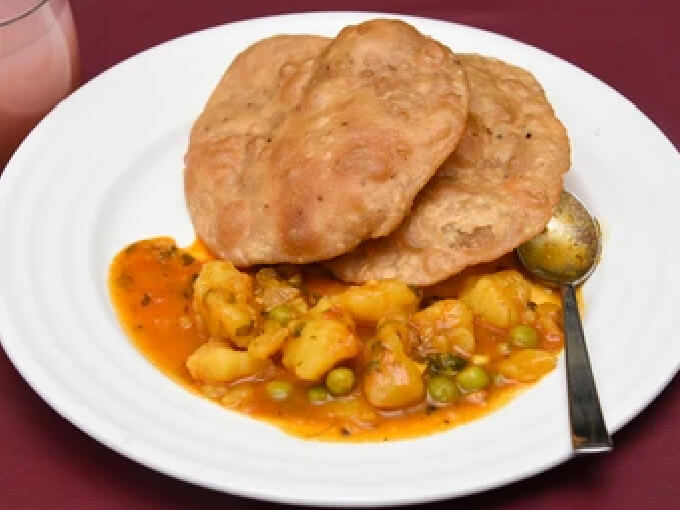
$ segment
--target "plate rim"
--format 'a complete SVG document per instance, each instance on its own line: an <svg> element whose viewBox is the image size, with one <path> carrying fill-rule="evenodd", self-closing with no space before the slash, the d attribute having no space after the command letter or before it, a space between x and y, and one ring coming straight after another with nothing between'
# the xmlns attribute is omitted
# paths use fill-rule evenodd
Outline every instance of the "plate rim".
<svg viewBox="0 0 680 510"><path fill-rule="evenodd" d="M83 419L83 414L77 411L78 404L70 394L51 395L45 387L45 380L50 375L42 374L42 383L35 374L42 371L31 356L23 353L18 332L4 300L0 299L0 323L2 327L0 342L11 363L21 376L40 397L49 406L60 416L98 442L118 453L146 467L183 481L214 490L254 499L305 505L346 506L375 506L400 505L436 501L485 491L517 481L547 470L569 459L571 455L566 455L516 475L498 479L482 487L457 493L441 493L430 496L424 495L396 500L370 501L356 500L330 501L321 499L313 500L303 497L272 495L236 487L217 486L160 463L156 463L136 453L134 449L116 443ZM675 148L672 142L653 120L620 92L591 73L560 57L534 46L508 36L473 26L441 19L403 14L396 12L352 11L310 11L258 17L235 21L203 29L178 36L150 47L117 63L94 77L80 88L84 89L90 83L105 79L110 72L143 55L154 51L159 47L178 43L185 39L208 31L228 30L231 26L265 22L269 20L285 18L324 16L395 17L408 21L428 23L433 22L462 27L512 41L516 45L536 51L566 64L595 80L615 93L646 119L671 147ZM624 426L655 400L675 376L680 366L678 358L673 372L666 375L653 393L649 395L638 407L629 409L621 421L612 427L612 434ZM23 155L25 141L9 161L0 178L0 198L7 188L20 177L19 162ZM61 102L46 118L58 115L61 105L79 94L79 89ZM44 120L33 130L39 130Z"/></svg>

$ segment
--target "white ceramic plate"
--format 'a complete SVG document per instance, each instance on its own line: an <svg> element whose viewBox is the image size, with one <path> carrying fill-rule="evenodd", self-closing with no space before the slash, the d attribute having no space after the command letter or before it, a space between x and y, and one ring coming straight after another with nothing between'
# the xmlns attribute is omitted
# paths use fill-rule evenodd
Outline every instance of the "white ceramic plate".
<svg viewBox="0 0 680 510"><path fill-rule="evenodd" d="M314 33L332 36L342 27L374 16L352 13L315 13L256 19L215 28L174 40L125 61L88 83L56 108L21 146L0 180L0 229L3 247L0 268L0 332L6 352L21 373L46 402L88 434L122 454L159 471L204 486L241 495L284 502L335 505L389 505L451 497L487 489L543 470L570 457L563 364L534 388L497 413L468 425L423 439L382 444L343 445L306 442L285 435L277 429L223 409L189 393L162 375L137 352L120 330L109 302L106 284L109 261L127 242L158 235L172 235L182 244L194 240L182 195L182 159L190 126L226 66L238 52L257 39L280 33ZM650 402L677 371L680 355L674 322L680 300L680 245L668 223L674 218L680 179L680 157L666 138L636 107L600 81L552 55L498 35L441 21L401 17L458 52L475 52L496 56L531 70L538 77L571 136L574 165L565 183L583 198L603 221L606 237L603 263L586 287L586 334L608 426L614 432Z"/></svg>

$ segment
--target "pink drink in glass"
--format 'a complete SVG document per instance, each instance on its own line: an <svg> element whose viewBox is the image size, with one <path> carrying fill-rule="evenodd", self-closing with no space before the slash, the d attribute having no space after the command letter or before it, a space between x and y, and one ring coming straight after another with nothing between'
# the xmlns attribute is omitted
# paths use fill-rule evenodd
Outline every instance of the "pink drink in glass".
<svg viewBox="0 0 680 510"><path fill-rule="evenodd" d="M78 45L69 0L0 0L0 173L20 142L45 114L79 84L80 76Z"/></svg>

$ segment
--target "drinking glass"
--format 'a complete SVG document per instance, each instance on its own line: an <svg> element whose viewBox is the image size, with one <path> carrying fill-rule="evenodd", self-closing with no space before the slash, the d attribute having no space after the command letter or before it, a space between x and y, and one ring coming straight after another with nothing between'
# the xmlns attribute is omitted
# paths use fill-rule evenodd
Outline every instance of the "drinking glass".
<svg viewBox="0 0 680 510"><path fill-rule="evenodd" d="M69 0L0 0L0 173L16 148L28 133L53 107L80 83L80 70L78 44Z"/></svg>

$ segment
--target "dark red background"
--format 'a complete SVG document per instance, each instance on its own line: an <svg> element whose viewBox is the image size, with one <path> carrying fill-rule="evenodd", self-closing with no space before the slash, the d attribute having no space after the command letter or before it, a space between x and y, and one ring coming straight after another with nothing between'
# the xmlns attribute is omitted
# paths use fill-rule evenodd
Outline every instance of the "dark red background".
<svg viewBox="0 0 680 510"><path fill-rule="evenodd" d="M676 146L680 146L680 3L676 0L576 0L556 2L541 0L383 0L345 1L263 0L255 1L213 0L71 0L79 33L85 81L123 59L167 39L199 29L249 17L306 10L369 10L408 13L438 18L485 28L535 45L575 63L613 86L639 106L666 134ZM272 508L276 506L216 493L188 485L146 469L101 446L58 416L31 391L0 351L0 507L10 509L185 509ZM676 379L650 407L615 436L616 450L609 455L579 458L550 471L514 485L451 502L433 503L432 508L501 509L668 509L680 509L680 434L675 433L680 419L680 382ZM627 369L635 377L635 358ZM454 462L456 452L441 452Z"/></svg>

